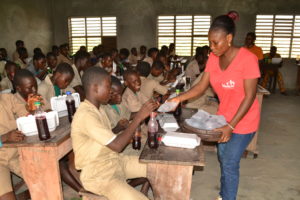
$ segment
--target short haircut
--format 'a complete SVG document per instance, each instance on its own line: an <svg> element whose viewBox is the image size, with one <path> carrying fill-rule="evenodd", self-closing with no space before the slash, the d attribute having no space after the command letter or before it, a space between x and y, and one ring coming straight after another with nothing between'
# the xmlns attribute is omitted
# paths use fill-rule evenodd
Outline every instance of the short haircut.
<svg viewBox="0 0 300 200"><path fill-rule="evenodd" d="M16 46L24 45L24 41L20 40L17 40L15 43Z"/></svg>
<svg viewBox="0 0 300 200"><path fill-rule="evenodd" d="M256 40L256 36L255 32L248 32L246 36L250 36L251 37L255 40Z"/></svg>
<svg viewBox="0 0 300 200"><path fill-rule="evenodd" d="M147 53L148 56L150 57L153 53L158 52L159 52L158 48L152 47L154 48L150 48Z"/></svg>
<svg viewBox="0 0 300 200"><path fill-rule="evenodd" d="M34 54L33 59L34 60L39 60L44 58L45 59L46 58L44 54L42 53L36 53L38 54Z"/></svg>
<svg viewBox="0 0 300 200"><path fill-rule="evenodd" d="M137 70L141 76L146 77L150 74L151 68L149 63L147 62L141 61L143 62L139 62L137 65Z"/></svg>
<svg viewBox="0 0 300 200"><path fill-rule="evenodd" d="M56 67L56 68L54 73L58 73L56 72L63 74L68 74L72 76L73 78L75 74L74 75L74 71L72 67L67 63L63 63L65 62L61 63Z"/></svg>
<svg viewBox="0 0 300 200"><path fill-rule="evenodd" d="M124 48L120 49L119 55L120 54L121 54L125 56L127 58L128 57L130 53L128 49L127 48Z"/></svg>
<svg viewBox="0 0 300 200"><path fill-rule="evenodd" d="M26 69L20 69L19 71L18 69L14 77L13 81L15 85L16 86L20 86L23 79L28 78L33 78L35 81L35 78L33 74L29 71Z"/></svg>
<svg viewBox="0 0 300 200"><path fill-rule="evenodd" d="M128 69L130 70L126 70L123 75L124 80L126 81L130 75L137 75L138 77L138 72L134 70Z"/></svg>
<svg viewBox="0 0 300 200"><path fill-rule="evenodd" d="M89 59L90 58L90 54L88 52L84 51L79 51L74 55L74 59L75 63L79 60L85 59Z"/></svg>
<svg viewBox="0 0 300 200"><path fill-rule="evenodd" d="M112 49L111 50L111 54L116 53L118 53L118 49L114 48Z"/></svg>
<svg viewBox="0 0 300 200"><path fill-rule="evenodd" d="M59 49L68 48L69 47L68 43L63 43L65 44L61 44L59 47Z"/></svg>
<svg viewBox="0 0 300 200"><path fill-rule="evenodd" d="M131 53L135 52L133 51L137 51L137 50L134 46L132 49L131 47Z"/></svg>
<svg viewBox="0 0 300 200"><path fill-rule="evenodd" d="M85 93L87 93L89 90L90 86L96 83L97 84L101 84L102 82L105 78L110 76L107 71L99 67L94 66L87 69L84 73L82 77L82 82Z"/></svg>
<svg viewBox="0 0 300 200"><path fill-rule="evenodd" d="M53 45L52 47L52 51L57 50L59 50L59 47L57 45Z"/></svg>
<svg viewBox="0 0 300 200"><path fill-rule="evenodd" d="M113 76L111 76L111 84L115 86L122 87L123 87L122 83L121 82L117 77Z"/></svg>
<svg viewBox="0 0 300 200"><path fill-rule="evenodd" d="M12 67L14 66L15 67L18 69L20 69L20 67L15 63L11 61L7 61L5 65L5 70L7 70Z"/></svg>
<svg viewBox="0 0 300 200"><path fill-rule="evenodd" d="M24 55L22 54L27 53L27 49L25 47L21 47L17 49L17 51L19 55Z"/></svg>
<svg viewBox="0 0 300 200"><path fill-rule="evenodd" d="M235 35L236 29L235 23L233 19L230 16L226 15L221 15L217 17L216 17L213 21L211 25L209 30L211 31L214 30L223 30L225 33Z"/></svg>
<svg viewBox="0 0 300 200"><path fill-rule="evenodd" d="M111 57L111 54L106 52L105 52L102 57L102 59L105 59Z"/></svg>
<svg viewBox="0 0 300 200"><path fill-rule="evenodd" d="M42 52L41 48L37 47L38 48L34 48L33 53L36 54L42 53Z"/></svg>
<svg viewBox="0 0 300 200"><path fill-rule="evenodd" d="M152 68L159 70L163 70L164 69L164 65L161 61L157 60L158 61L154 61L152 65Z"/></svg>
<svg viewBox="0 0 300 200"><path fill-rule="evenodd" d="M56 57L54 53L52 52L48 52L46 56L48 58L52 57Z"/></svg>

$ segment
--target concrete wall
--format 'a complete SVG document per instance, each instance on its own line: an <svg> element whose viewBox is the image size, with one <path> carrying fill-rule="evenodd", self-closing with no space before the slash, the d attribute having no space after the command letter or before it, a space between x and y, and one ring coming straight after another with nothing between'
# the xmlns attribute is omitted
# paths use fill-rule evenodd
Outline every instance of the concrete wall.
<svg viewBox="0 0 300 200"><path fill-rule="evenodd" d="M32 55L33 50L35 47L39 47L45 52L47 52L51 46L53 42L52 24L51 9L51 1L45 0L1 0L0 13L0 22L1 26L0 37L0 47L7 48L9 57L11 57L12 53L15 49L15 41L19 39L24 41L28 51L29 55Z"/></svg>

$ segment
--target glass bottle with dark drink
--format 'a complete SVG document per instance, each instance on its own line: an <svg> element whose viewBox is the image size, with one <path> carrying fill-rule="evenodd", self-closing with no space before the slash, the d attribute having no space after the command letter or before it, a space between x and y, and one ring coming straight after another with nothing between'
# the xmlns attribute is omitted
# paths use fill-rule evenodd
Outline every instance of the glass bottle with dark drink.
<svg viewBox="0 0 300 200"><path fill-rule="evenodd" d="M153 111L150 116L150 119L148 123L148 146L153 149L159 148L158 147L158 124L155 117L156 115L155 111L154 113Z"/></svg>
<svg viewBox="0 0 300 200"><path fill-rule="evenodd" d="M35 115L36 124L37 126L39 139L42 141L45 140L50 139L50 134L48 126L45 112L43 111L41 107L41 103L39 102L35 102L34 105L36 106Z"/></svg>
<svg viewBox="0 0 300 200"><path fill-rule="evenodd" d="M174 116L177 120L179 118L182 112L181 105L181 103L179 103L179 104L174 112ZM180 90L178 89L176 89L176 96L179 96L180 92Z"/></svg>
<svg viewBox="0 0 300 200"><path fill-rule="evenodd" d="M136 130L134 136L133 134L132 143L132 148L136 150L140 150L141 148L141 128L139 125Z"/></svg>
<svg viewBox="0 0 300 200"><path fill-rule="evenodd" d="M71 92L69 91L66 92L67 97L66 98L66 102L68 113L68 118L70 123L71 123L74 115L76 111L75 102L74 98L73 97Z"/></svg>

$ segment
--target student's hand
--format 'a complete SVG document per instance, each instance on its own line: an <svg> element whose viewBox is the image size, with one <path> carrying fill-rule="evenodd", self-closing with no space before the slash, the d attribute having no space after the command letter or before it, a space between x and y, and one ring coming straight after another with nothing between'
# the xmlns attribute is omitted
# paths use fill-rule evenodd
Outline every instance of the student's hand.
<svg viewBox="0 0 300 200"><path fill-rule="evenodd" d="M19 142L24 140L25 136L26 135L23 135L20 131L16 130L11 130L13 131L10 131L7 133L3 135L2 136L2 141L5 142Z"/></svg>
<svg viewBox="0 0 300 200"><path fill-rule="evenodd" d="M175 102L179 104L181 101L180 96L175 97L170 99L165 100L168 102Z"/></svg>
<svg viewBox="0 0 300 200"><path fill-rule="evenodd" d="M150 113L154 111L157 107L158 109L159 103L152 100L150 100L146 102L138 112L135 117L141 120L141 121L143 120L150 115Z"/></svg>
<svg viewBox="0 0 300 200"><path fill-rule="evenodd" d="M220 132L222 132L222 135L218 142L219 143L225 143L229 141L231 137L232 133L232 129L227 125L223 126L224 127L214 129L213 131Z"/></svg>
<svg viewBox="0 0 300 200"><path fill-rule="evenodd" d="M129 123L130 122L126 119L121 119L117 124L118 128L120 128L122 130L126 129L128 127Z"/></svg>

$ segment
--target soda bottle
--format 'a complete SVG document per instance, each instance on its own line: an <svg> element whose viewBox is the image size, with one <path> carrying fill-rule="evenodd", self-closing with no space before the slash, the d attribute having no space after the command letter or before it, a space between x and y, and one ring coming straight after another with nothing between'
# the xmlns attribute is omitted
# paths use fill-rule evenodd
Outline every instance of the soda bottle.
<svg viewBox="0 0 300 200"><path fill-rule="evenodd" d="M134 136L133 134L132 143L132 148L136 150L140 150L141 146L141 128L139 125L136 130Z"/></svg>
<svg viewBox="0 0 300 200"><path fill-rule="evenodd" d="M66 98L66 102L68 113L68 118L70 123L71 123L74 115L76 111L75 102L74 98L73 97L71 92L69 91L66 92L67 97Z"/></svg>
<svg viewBox="0 0 300 200"><path fill-rule="evenodd" d="M150 116L150 119L148 123L148 146L153 149L159 148L158 147L158 124L155 117L156 115L155 111L154 113L153 111Z"/></svg>
<svg viewBox="0 0 300 200"><path fill-rule="evenodd" d="M179 104L174 112L174 116L177 120L179 118L182 112L181 105L181 103L179 103ZM176 89L176 96L179 96L180 92L180 89Z"/></svg>
<svg viewBox="0 0 300 200"><path fill-rule="evenodd" d="M41 107L41 103L39 102L35 102L34 104L36 107L35 114L35 118L38 131L38 134L39 138L41 141L49 139L51 137L50 134L48 127L47 121L45 113L42 109Z"/></svg>

